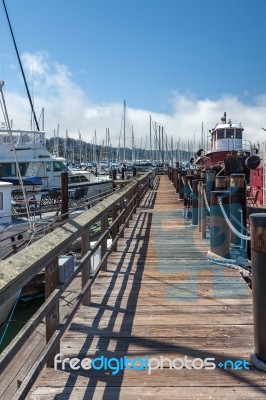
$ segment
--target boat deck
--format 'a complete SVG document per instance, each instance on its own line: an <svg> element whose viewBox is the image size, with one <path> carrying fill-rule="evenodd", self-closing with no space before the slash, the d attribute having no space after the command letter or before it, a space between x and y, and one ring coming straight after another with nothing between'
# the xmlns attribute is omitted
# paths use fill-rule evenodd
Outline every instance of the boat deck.
<svg viewBox="0 0 266 400"><path fill-rule="evenodd" d="M106 272L102 272L92 289L92 302L90 307L82 306L61 343L61 358L100 358L95 365L99 367L102 361L108 359L110 368L70 370L69 362L64 370L60 364L58 370L44 369L29 396L30 400L69 399L125 399L129 400L174 399L264 399L266 395L266 382L264 373L253 368L246 369L244 362L249 360L249 354L253 347L253 329L251 293L249 288L237 270L208 262L209 241L201 238L197 227L192 227L191 222L183 218L183 207L176 194L173 186L166 176L161 176L159 188L148 193L142 205L126 230L124 238L120 239L117 251L110 256ZM136 367L117 368L117 360L126 356ZM217 368L207 369L202 367L204 358L212 358ZM141 369L148 360L153 370ZM158 360L164 356L164 367L160 368ZM243 361L233 365L238 359Z"/></svg>

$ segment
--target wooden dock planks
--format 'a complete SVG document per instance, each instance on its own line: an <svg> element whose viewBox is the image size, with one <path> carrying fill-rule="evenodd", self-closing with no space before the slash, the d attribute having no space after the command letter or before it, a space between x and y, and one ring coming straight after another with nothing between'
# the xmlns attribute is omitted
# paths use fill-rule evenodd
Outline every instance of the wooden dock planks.
<svg viewBox="0 0 266 400"><path fill-rule="evenodd" d="M162 176L158 190L150 192L143 201L142 206L125 232L125 237L119 241L118 250L110 256L106 272L102 272L93 287L91 307L82 306L61 343L61 357L108 357L149 358L190 359L212 357L217 364L229 360L248 360L253 344L252 306L249 288L236 270L207 262L207 256L209 246L208 239L202 240L197 228L191 226L191 222L184 220L182 205L167 177ZM62 370L45 369L28 398L32 400L67 399L124 399L129 400L164 399L262 399L266 396L265 373L253 369L243 370L216 368L212 370L201 369L169 368L170 364L165 361L165 368L152 371L123 369L115 375L111 369L103 370Z"/></svg>

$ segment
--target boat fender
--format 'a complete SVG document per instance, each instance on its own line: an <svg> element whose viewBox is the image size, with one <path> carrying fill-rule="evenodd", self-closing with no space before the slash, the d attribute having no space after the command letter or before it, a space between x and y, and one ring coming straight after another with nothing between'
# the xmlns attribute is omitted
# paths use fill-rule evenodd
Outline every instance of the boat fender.
<svg viewBox="0 0 266 400"><path fill-rule="evenodd" d="M259 156L255 155L252 155L247 158L246 157L245 164L247 168L252 170L258 168L260 164L260 162L261 160Z"/></svg>

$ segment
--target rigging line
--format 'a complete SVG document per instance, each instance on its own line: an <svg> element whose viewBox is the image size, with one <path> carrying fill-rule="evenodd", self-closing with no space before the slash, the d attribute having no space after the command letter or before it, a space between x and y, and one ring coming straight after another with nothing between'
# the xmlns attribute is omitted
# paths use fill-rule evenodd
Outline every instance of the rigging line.
<svg viewBox="0 0 266 400"><path fill-rule="evenodd" d="M15 302L13 306L7 322L6 321L6 325L3 333L0 339L0 345L1 345L4 338L6 334L7 330L9 326L13 315L18 301L19 299L20 293L21 295L22 288L20 288L20 289L16 297L16 298Z"/></svg>
<svg viewBox="0 0 266 400"><path fill-rule="evenodd" d="M11 127L9 119L3 92L4 81L0 81L0 89L4 111L5 119L7 123L7 127L13 148L15 160L16 165L17 173L19 177L20 184L22 188L23 195L25 200L25 204L27 212L28 219L30 226L31 230L33 228L32 222L30 216L29 204L27 201L27 197L25 188L23 184L21 173L17 156L16 148L14 144Z"/></svg>
<svg viewBox="0 0 266 400"><path fill-rule="evenodd" d="M28 87L25 75L21 61L16 43L12 28L11 24L7 10L4 0L2 0L5 11L5 12L10 30L15 48L20 67L23 77L23 78L27 93L31 108L34 118L36 126L38 131L40 131L38 122L36 116L33 104L30 93Z"/></svg>

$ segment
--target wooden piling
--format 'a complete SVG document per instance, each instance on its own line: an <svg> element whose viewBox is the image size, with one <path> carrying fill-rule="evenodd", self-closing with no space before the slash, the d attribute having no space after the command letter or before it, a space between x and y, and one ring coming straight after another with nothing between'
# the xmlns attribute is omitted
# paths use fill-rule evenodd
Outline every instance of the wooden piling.
<svg viewBox="0 0 266 400"><path fill-rule="evenodd" d="M251 252L252 274L252 285L253 307L254 329L254 335L255 353L257 357L265 363L266 363L266 293L265 289L266 285L266 270L265 266L266 252L266 213L255 213L250 215L251 227Z"/></svg>
<svg viewBox="0 0 266 400"><path fill-rule="evenodd" d="M199 201L198 197L199 197L198 189L198 185L199 181L196 179L197 180L192 180L192 190L193 188L192 195L192 225L196 225L197 226L199 222L198 202Z"/></svg>
<svg viewBox="0 0 266 400"><path fill-rule="evenodd" d="M229 217L229 199L230 191L211 191L210 216L210 251L218 256L225 258L228 258L230 254L230 229L222 213L222 211L218 202L218 198L221 198L223 206Z"/></svg>
<svg viewBox="0 0 266 400"><path fill-rule="evenodd" d="M247 199L246 190L246 185L245 174L238 173L240 174L231 174L229 182L230 184L230 201L231 205L230 209L231 221L234 226L240 233L244 234L245 233L240 231L242 230L241 225L246 227L246 197ZM242 241L234 232L231 232L231 243L235 245L241 245Z"/></svg>

